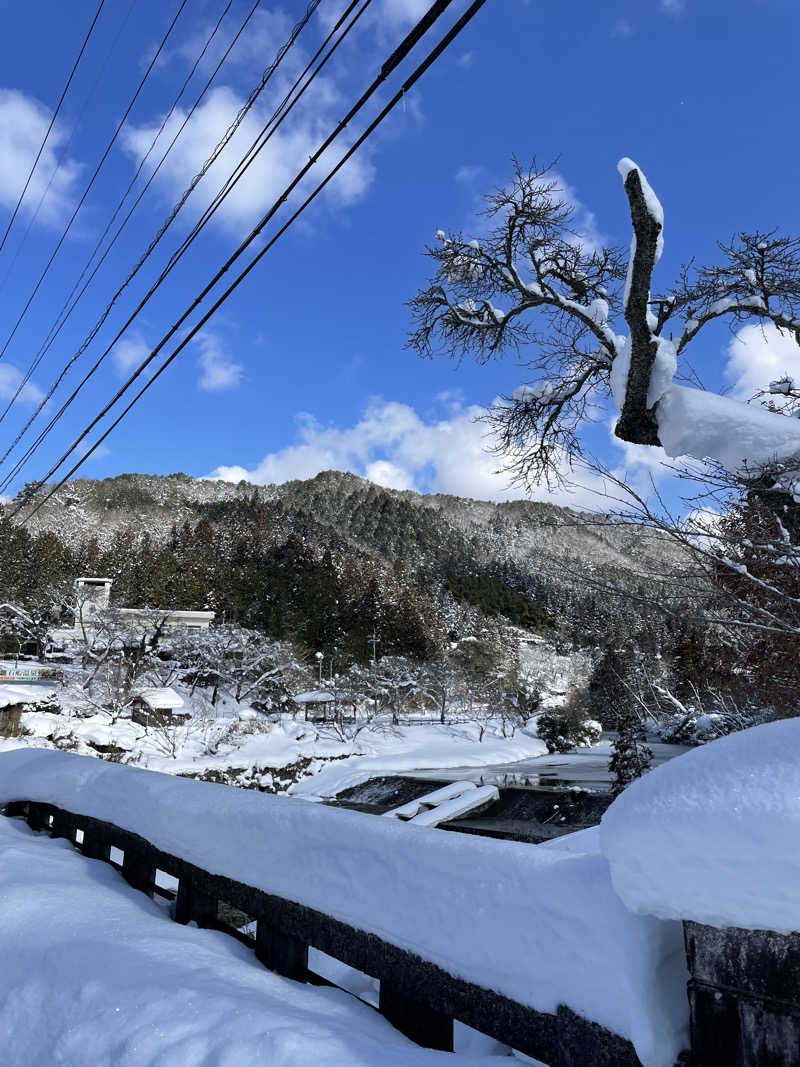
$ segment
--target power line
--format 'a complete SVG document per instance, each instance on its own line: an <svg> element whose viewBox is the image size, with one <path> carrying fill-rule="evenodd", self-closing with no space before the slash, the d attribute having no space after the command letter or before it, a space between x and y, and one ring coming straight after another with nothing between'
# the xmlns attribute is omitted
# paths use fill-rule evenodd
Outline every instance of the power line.
<svg viewBox="0 0 800 1067"><path fill-rule="evenodd" d="M474 1L414 71L333 168L264 247L253 258L190 331L99 438L52 488L23 521L28 522L58 490L82 465L125 417L142 396L197 334L280 238L323 190L431 66L462 31L487 0ZM384 65L378 77L337 128L337 135L425 32L421 24L431 25L452 0L439 0ZM207 286L186 314L170 330L142 364L43 479L48 479L151 362L207 292ZM255 238L272 215L271 209L235 254L234 259ZM209 284L213 286L230 265L230 259ZM9 517L16 515L25 504L22 500ZM322 154L323 147L315 155Z"/></svg>
<svg viewBox="0 0 800 1067"><path fill-rule="evenodd" d="M78 115L85 115L114 53L137 1L131 0L126 12L96 76L78 111ZM30 232L50 191L53 183L62 166L60 160L52 170L46 186L41 195L34 211L29 220L23 236L16 249L13 257L0 283L1 292L13 271L19 256L24 247ZM79 124L77 120L72 125L69 138L63 150L62 158L68 158Z"/></svg>
<svg viewBox="0 0 800 1067"><path fill-rule="evenodd" d="M103 8L105 0L100 0L99 4L88 30L85 35L78 55L73 65L66 83L62 91L41 144L29 172L10 219L0 242L0 251L2 251L40 159L59 113L62 105Z"/></svg>
<svg viewBox="0 0 800 1067"><path fill-rule="evenodd" d="M83 193L36 284L5 343L0 351L0 359L2 359L18 329L70 230L75 219L91 189L124 124L138 97L188 0L181 0L176 12L121 119L118 124Z"/></svg>
<svg viewBox="0 0 800 1067"><path fill-rule="evenodd" d="M245 155L191 231L173 254L161 274L103 352L32 444L4 478L0 489L7 487L38 448L115 345L124 334L148 301L216 212L258 154L277 131L321 71L354 27L372 0L352 0L348 6L253 142ZM132 274L117 293L88 338L62 371L57 380L4 455L0 459L0 463L4 462L51 396L69 369L94 337L110 311L114 301L133 275ZM361 6L301 87L301 83L359 2ZM144 257L135 269L134 274L143 261Z"/></svg>
<svg viewBox="0 0 800 1067"><path fill-rule="evenodd" d="M205 93L230 50L231 45L212 76L207 82L201 94L195 102L180 129L168 147L137 197L128 213L109 243L78 296L66 310L91 265L94 258L128 197L167 123L173 114L185 90L217 33L223 20L232 6L233 0L228 0L216 24L204 44L150 145L110 218L66 300L57 315L34 359L19 382L5 409L0 415L0 423L2 423L66 323L119 237L189 119ZM242 29L261 1L257 0Z"/></svg>

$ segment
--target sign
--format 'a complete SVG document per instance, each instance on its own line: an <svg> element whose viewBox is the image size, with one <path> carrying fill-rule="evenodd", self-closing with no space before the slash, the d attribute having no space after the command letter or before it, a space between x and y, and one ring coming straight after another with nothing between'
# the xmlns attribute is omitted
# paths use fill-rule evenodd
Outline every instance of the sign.
<svg viewBox="0 0 800 1067"><path fill-rule="evenodd" d="M46 684L61 683L64 674L56 668L50 667L28 666L10 666L3 664L0 668L0 684Z"/></svg>

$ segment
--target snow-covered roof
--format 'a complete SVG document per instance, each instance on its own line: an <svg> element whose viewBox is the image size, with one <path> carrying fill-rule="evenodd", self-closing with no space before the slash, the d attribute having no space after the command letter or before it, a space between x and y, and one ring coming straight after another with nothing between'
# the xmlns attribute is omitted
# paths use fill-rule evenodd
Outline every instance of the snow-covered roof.
<svg viewBox="0 0 800 1067"><path fill-rule="evenodd" d="M302 704L309 703L315 703L332 702L336 700L334 694L324 690L318 690L314 691L310 691L298 694L293 697L294 702Z"/></svg>
<svg viewBox="0 0 800 1067"><path fill-rule="evenodd" d="M153 710L170 710L182 708L184 704L182 697L171 687L158 688L154 687L141 690L137 695L147 706Z"/></svg>
<svg viewBox="0 0 800 1067"><path fill-rule="evenodd" d="M335 702L353 702L353 698L351 694L342 692L341 691L336 694L325 690L316 690L295 695L292 699L295 703L304 704Z"/></svg>
<svg viewBox="0 0 800 1067"><path fill-rule="evenodd" d="M54 690L32 685L13 685L0 685L0 709L19 704L33 704L42 703L50 699L54 694Z"/></svg>

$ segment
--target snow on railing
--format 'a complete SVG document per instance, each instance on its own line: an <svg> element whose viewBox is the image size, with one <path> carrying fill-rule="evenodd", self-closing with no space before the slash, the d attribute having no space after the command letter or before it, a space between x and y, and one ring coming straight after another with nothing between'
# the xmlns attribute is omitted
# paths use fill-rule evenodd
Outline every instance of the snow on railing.
<svg viewBox="0 0 800 1067"><path fill-rule="evenodd" d="M109 861L112 847L123 852L121 870L132 885L152 893L157 869L179 880L175 918L214 926L220 901L257 920L256 954L265 964L286 977L306 978L309 945L380 980L380 1008L386 1017L420 1044L451 1049L454 1018L550 1065L582 1067L606 1063L672 1067L684 1041L686 1018L681 923L631 914L613 891L606 860L592 849L597 835L584 837L584 851L446 834L356 812L145 771L60 752L22 749L0 755L0 802L9 814L25 815L32 826L75 841L80 830L84 855Z"/></svg>

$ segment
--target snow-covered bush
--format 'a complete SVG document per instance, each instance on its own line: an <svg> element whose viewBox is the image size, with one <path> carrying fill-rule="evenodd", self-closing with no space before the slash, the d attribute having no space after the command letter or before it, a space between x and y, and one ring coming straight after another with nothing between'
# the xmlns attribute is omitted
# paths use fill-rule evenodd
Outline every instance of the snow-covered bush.
<svg viewBox="0 0 800 1067"><path fill-rule="evenodd" d="M536 719L536 726L538 737L545 742L550 752L566 752L576 747L589 746L597 742L602 734L602 725L591 717L589 706L582 693L577 693L563 706L549 709L539 714Z"/></svg>

